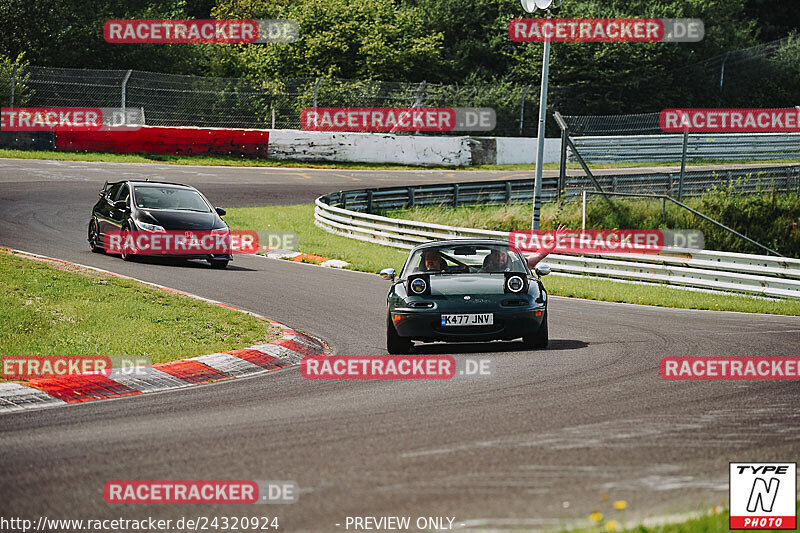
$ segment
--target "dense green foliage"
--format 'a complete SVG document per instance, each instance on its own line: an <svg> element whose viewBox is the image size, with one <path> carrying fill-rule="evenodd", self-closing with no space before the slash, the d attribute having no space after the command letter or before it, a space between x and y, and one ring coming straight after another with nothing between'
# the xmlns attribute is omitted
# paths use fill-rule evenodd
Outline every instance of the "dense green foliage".
<svg viewBox="0 0 800 533"><path fill-rule="evenodd" d="M525 15L517 0L210 0L36 0L6 0L0 3L0 20L9 31L0 33L0 64L23 53L31 65L86 68L110 68L264 79L325 76L344 78L493 86L498 90L539 83L542 44L511 43L507 33L508 21ZM693 17L705 20L706 36L701 43L578 43L553 45L551 66L552 106L570 114L594 114L657 111L667 106L791 106L800 101L800 44L791 40L765 55L757 51L727 62L724 85L719 85L725 54L789 35L800 25L800 11L791 0L566 0L557 17ZM299 22L301 39L291 44L235 45L172 44L108 44L102 39L103 23L110 18L282 18Z"/></svg>

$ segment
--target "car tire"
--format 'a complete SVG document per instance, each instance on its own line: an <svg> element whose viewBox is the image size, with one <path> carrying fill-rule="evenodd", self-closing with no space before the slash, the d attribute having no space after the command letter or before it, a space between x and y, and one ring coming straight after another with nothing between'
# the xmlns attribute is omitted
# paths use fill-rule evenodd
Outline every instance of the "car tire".
<svg viewBox="0 0 800 533"><path fill-rule="evenodd" d="M523 337L523 342L527 348L542 349L547 348L549 341L547 313L545 310L542 322L538 330L534 333Z"/></svg>
<svg viewBox="0 0 800 533"><path fill-rule="evenodd" d="M412 341L408 339L399 336L392 322L390 317L387 316L387 321L386 348L388 353L392 355L397 355L406 354L410 352L413 345Z"/></svg>
<svg viewBox="0 0 800 533"><path fill-rule="evenodd" d="M120 255L123 261L131 262L135 261L136 257L135 255L127 252L127 248L124 243L126 242L126 233L130 231L128 227L124 226L122 229L122 246L120 250Z"/></svg>
<svg viewBox="0 0 800 533"><path fill-rule="evenodd" d="M225 259L220 260L214 259L209 259L208 261L211 267L211 268L218 269L224 269L228 266L229 260Z"/></svg>
<svg viewBox="0 0 800 533"><path fill-rule="evenodd" d="M92 252L96 253L100 253L104 251L102 246L98 245L97 241L99 236L98 233L97 222L93 218L90 222L88 230L88 241Z"/></svg>

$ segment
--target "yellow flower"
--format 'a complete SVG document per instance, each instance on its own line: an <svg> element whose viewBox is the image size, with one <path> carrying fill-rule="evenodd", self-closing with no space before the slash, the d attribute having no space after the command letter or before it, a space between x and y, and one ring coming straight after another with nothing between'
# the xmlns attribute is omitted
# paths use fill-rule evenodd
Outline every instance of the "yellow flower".
<svg viewBox="0 0 800 533"><path fill-rule="evenodd" d="M589 519L593 522L597 522L601 521L603 518L603 514L596 511L589 516Z"/></svg>
<svg viewBox="0 0 800 533"><path fill-rule="evenodd" d="M618 524L615 520L610 520L606 525L606 530L611 531L615 530L617 528Z"/></svg>
<svg viewBox="0 0 800 533"><path fill-rule="evenodd" d="M614 502L614 508L618 510L622 510L626 508L627 506L627 502L623 500L619 500Z"/></svg>

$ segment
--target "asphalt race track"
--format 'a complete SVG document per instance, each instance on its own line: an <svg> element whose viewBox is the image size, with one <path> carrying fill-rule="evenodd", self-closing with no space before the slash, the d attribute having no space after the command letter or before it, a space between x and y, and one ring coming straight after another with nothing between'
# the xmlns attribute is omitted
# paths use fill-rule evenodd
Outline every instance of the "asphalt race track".
<svg viewBox="0 0 800 533"><path fill-rule="evenodd" d="M279 516L282 531L343 531L346 516L453 516L464 528L536 529L558 526L569 518L586 519L594 509L609 513L603 498L628 501L628 517L666 515L726 503L729 461L797 461L800 448L800 396L795 382L665 382L658 375L659 358L669 355L797 355L800 345L800 320L795 318L666 309L556 298L550 300L550 350L527 353L516 343L425 348L424 353L485 353L495 359L495 377L438 381L313 381L302 379L298 367L252 378L171 392L0 416L0 498L4 517L99 518ZM322 193L345 188L497 178L519 173L384 172L205 167L0 160L0 244L95 266L205 296L254 311L326 339L337 354L383 354L386 282L377 276L255 257L238 257L227 271L216 271L201 264L186 266L122 262L119 258L90 253L85 237L89 210L104 180L148 177L193 184L222 207L307 202ZM295 480L302 489L298 504L267 506L110 506L103 501L103 483L116 479L200 479Z"/></svg>

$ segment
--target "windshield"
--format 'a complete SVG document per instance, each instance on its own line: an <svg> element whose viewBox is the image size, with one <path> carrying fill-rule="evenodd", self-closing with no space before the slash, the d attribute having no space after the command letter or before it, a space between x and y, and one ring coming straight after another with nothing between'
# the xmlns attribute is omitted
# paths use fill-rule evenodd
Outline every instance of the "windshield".
<svg viewBox="0 0 800 533"><path fill-rule="evenodd" d="M452 244L443 246L428 247L415 251L408 262L403 276L419 273L443 274L488 273L517 272L523 273L527 271L523 262L518 253L510 251L508 245L496 244L472 244L456 245Z"/></svg>
<svg viewBox="0 0 800 533"><path fill-rule="evenodd" d="M210 208L198 192L190 189L170 188L164 188L148 186L136 186L134 190L135 203L138 208L166 210L180 210L202 212L210 212Z"/></svg>

